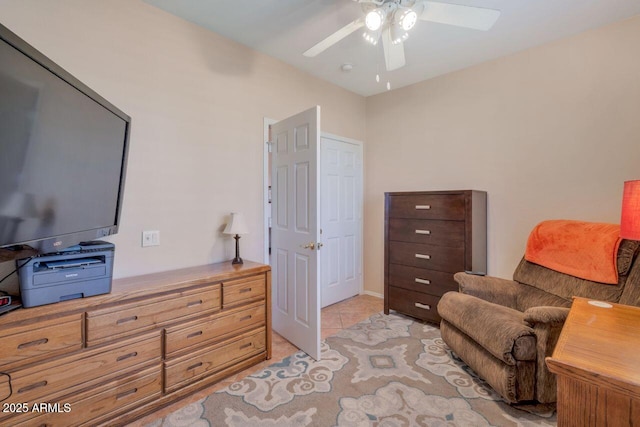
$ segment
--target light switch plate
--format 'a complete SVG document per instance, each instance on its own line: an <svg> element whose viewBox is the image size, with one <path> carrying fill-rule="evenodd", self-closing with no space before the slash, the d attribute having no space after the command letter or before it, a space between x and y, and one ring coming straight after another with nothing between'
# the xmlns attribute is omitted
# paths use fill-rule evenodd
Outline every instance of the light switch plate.
<svg viewBox="0 0 640 427"><path fill-rule="evenodd" d="M142 234L142 247L155 246L159 246L160 244L159 230L151 230L147 231L143 231Z"/></svg>

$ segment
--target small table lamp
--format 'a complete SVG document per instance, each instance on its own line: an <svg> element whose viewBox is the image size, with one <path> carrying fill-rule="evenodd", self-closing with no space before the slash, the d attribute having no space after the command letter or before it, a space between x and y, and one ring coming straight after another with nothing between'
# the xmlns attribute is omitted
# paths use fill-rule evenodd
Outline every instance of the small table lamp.
<svg viewBox="0 0 640 427"><path fill-rule="evenodd" d="M626 181L624 184L622 207L621 222L620 237L624 239L633 240L640 240L640 180L635 180L631 181Z"/></svg>
<svg viewBox="0 0 640 427"><path fill-rule="evenodd" d="M241 213L231 213L231 218L223 232L224 234L228 234L235 235L234 238L236 242L236 250L235 257L232 262L232 264L243 264L243 261L239 254L239 244L240 234L248 234L248 228Z"/></svg>

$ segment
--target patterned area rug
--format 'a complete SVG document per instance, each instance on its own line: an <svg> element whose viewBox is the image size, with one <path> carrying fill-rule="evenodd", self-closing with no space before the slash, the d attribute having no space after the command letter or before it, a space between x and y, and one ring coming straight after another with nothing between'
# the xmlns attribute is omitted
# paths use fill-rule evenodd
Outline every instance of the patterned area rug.
<svg viewBox="0 0 640 427"><path fill-rule="evenodd" d="M148 427L217 426L292 426L534 426L556 426L555 410L536 407L524 411L508 405L452 353L440 337L439 329L399 315L380 313L327 339L322 345L322 359L316 362L301 351L267 368L153 423Z"/></svg>

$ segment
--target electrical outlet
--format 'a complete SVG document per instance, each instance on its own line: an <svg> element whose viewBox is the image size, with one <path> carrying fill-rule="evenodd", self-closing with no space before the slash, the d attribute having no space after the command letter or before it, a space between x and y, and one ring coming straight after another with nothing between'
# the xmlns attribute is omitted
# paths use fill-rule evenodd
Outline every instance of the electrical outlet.
<svg viewBox="0 0 640 427"><path fill-rule="evenodd" d="M142 234L142 247L155 246L159 246L160 244L160 239L159 230L151 230L149 231L143 231Z"/></svg>

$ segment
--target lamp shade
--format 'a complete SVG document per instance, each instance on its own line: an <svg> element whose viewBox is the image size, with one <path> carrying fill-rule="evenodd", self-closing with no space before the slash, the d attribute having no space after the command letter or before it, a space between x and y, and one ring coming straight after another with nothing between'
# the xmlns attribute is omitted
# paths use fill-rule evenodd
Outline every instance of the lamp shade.
<svg viewBox="0 0 640 427"><path fill-rule="evenodd" d="M225 228L223 232L225 234L230 234L234 235L239 234L248 234L248 228L241 213L237 213L233 212L235 213L231 213L231 217Z"/></svg>
<svg viewBox="0 0 640 427"><path fill-rule="evenodd" d="M625 239L634 240L640 240L640 180L636 180L632 181L626 181L624 184L621 219L620 232L620 237Z"/></svg>

